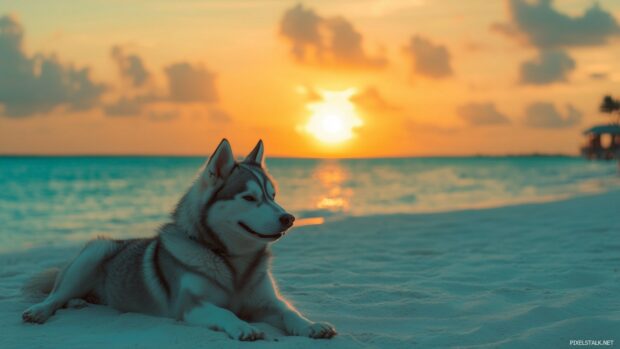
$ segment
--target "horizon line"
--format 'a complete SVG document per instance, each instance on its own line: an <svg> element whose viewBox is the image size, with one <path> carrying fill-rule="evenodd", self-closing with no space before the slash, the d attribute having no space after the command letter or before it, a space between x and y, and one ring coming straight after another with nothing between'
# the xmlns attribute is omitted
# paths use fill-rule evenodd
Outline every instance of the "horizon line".
<svg viewBox="0 0 620 349"><path fill-rule="evenodd" d="M545 153L533 152L531 153L484 154L470 154L464 155L448 154L426 155L415 155L373 156L327 157L301 156L284 156L280 155L270 156L266 158L277 159L293 159L316 160L338 160L391 159L431 158L487 158L510 157L572 157L576 158L581 157L577 154L559 153ZM86 158L90 157L97 158L116 158L147 157L155 158L159 157L180 158L197 158L201 157L208 158L210 154L150 154L130 153L126 154L104 153L67 153L51 154L29 153L0 153L0 158L60 158L64 157L71 158ZM238 159L244 156L237 156Z"/></svg>

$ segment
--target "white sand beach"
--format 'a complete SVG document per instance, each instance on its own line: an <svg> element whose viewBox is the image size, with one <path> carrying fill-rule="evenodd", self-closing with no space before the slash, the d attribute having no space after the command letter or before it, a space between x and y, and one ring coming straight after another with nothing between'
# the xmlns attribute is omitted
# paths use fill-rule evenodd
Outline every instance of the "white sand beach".
<svg viewBox="0 0 620 349"><path fill-rule="evenodd" d="M568 347L571 339L615 340L614 347L620 344L620 191L575 198L566 201L489 209L428 214L373 216L346 219L317 226L297 228L274 247L274 272L283 293L309 318L332 322L340 333L333 341L284 336L266 325L258 325L269 333L269 340L249 343L231 340L224 334L166 319L118 311L102 306L61 310L44 325L22 324L21 313L30 303L20 296L20 287L27 278L45 268L59 264L76 253L81 246L40 248L0 255L0 324L3 348L250 348L346 348L365 347L388 348L561 348Z"/></svg>

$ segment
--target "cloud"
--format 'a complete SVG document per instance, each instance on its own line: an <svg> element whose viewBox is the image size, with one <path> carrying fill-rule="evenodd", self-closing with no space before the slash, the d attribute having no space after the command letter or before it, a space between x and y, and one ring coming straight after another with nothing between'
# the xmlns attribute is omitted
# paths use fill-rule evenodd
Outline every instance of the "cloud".
<svg viewBox="0 0 620 349"><path fill-rule="evenodd" d="M352 92L353 93L349 99L353 103L357 106L364 109L381 112L391 112L401 110L400 106L393 104L385 99L377 87L373 86L368 86L363 89L364 90ZM318 90L314 87L309 85L298 85L296 88L296 92L305 98L306 102L314 103L323 101L325 92L336 92L332 91Z"/></svg>
<svg viewBox="0 0 620 349"><path fill-rule="evenodd" d="M609 74L605 72L593 72L589 74L589 77L593 80L606 80L609 78Z"/></svg>
<svg viewBox="0 0 620 349"><path fill-rule="evenodd" d="M532 60L523 62L520 68L520 82L526 84L533 84L540 85L567 81L567 75L575 69L576 65L575 61L565 52L560 50L542 50L537 57Z"/></svg>
<svg viewBox="0 0 620 349"><path fill-rule="evenodd" d="M320 94L314 87L306 85L298 85L295 89L297 93L305 97L308 102L314 102L322 100L322 96Z"/></svg>
<svg viewBox="0 0 620 349"><path fill-rule="evenodd" d="M317 55L321 55L323 48L322 38L319 32L323 21L312 9L304 8L302 4L298 4L284 13L280 23L280 34L291 41L291 52L298 60L303 61L309 55L308 50L314 49Z"/></svg>
<svg viewBox="0 0 620 349"><path fill-rule="evenodd" d="M520 69L520 82L527 84L535 84L539 85L557 82L566 82L568 74L575 69L575 62L564 49L575 47L604 45L609 42L611 38L620 36L620 26L611 13L604 10L598 4L594 4L580 15L572 16L557 11L553 6L553 0L537 0L533 1L519 0L506 0L510 19L509 23L496 23L491 26L492 30L496 31L527 45L538 49L538 57L522 63Z"/></svg>
<svg viewBox="0 0 620 349"><path fill-rule="evenodd" d="M113 103L103 104L101 98L108 86L91 80L89 68L76 68L74 65L60 62L56 56L37 53L31 56L27 55L23 50L24 32L23 27L13 16L0 16L0 113L4 116L17 118L52 112L56 107L65 107L73 111L85 110L95 107L102 107L105 114L109 116L141 116L146 109L153 120L170 120L170 117L157 116L147 109L153 104L158 103L177 105L188 103L196 103L215 104L218 99L215 83L215 75L200 64L193 65L186 62L178 62L165 68L168 92L164 94L157 94L153 91L147 92L129 91L124 95L120 95ZM152 74L146 69L142 58L137 55L127 55L120 46L113 46L111 50L111 56L121 72L122 77L128 79L134 88L139 88L145 85ZM225 112L219 109L218 120L223 120Z"/></svg>
<svg viewBox="0 0 620 349"><path fill-rule="evenodd" d="M200 64L193 65L186 62L178 62L167 66L164 70L167 80L167 92L163 94L158 94L152 91L139 94L129 95L120 95L116 101L104 106L104 113L109 116L138 116L143 115L146 109L149 119L156 121L165 121L177 118L178 112L168 111L164 113L157 111L149 110L153 104L168 105L168 108L177 108L181 105L193 103L213 105L217 103L218 97L215 82L215 75ZM210 112L210 114L215 113L217 121L223 121L225 114L223 110L217 108L217 112ZM142 61L141 57L135 56L137 60ZM174 117L169 116L174 113Z"/></svg>
<svg viewBox="0 0 620 349"><path fill-rule="evenodd" d="M418 35L416 35L411 38L409 45L404 49L406 55L410 57L413 70L417 73L417 74L436 79L445 78L454 74L450 64L451 55L445 46L437 45L433 43L429 40Z"/></svg>
<svg viewBox="0 0 620 349"><path fill-rule="evenodd" d="M531 104L526 108L525 115L525 124L530 127L537 128L553 129L556 128L567 128L576 125L581 121L582 113L569 104L566 107L566 114L562 115L555 107L552 103L544 102L536 102Z"/></svg>
<svg viewBox="0 0 620 349"><path fill-rule="evenodd" d="M134 87L139 87L144 85L150 78L150 74L140 57L132 54L128 55L124 53L123 48L117 45L112 47L111 52L111 56L117 65L122 77L128 79Z"/></svg>
<svg viewBox="0 0 620 349"><path fill-rule="evenodd" d="M72 110L85 110L97 105L102 94L106 89L106 85L91 80L89 68L77 68L70 64L63 64L54 56L46 56L40 53L29 57L22 48L24 33L23 28L16 18L9 16L0 16L0 102L4 110L3 115L9 117L26 117L38 114L51 112L56 107L65 106Z"/></svg>
<svg viewBox="0 0 620 349"><path fill-rule="evenodd" d="M363 50L363 37L348 20L342 17L325 18L318 15L310 8L305 8L301 3L285 11L280 23L280 35L290 42L292 54L298 62L323 65L339 65L372 68L378 68L387 65L387 60L382 56L370 56Z"/></svg>
<svg viewBox="0 0 620 349"><path fill-rule="evenodd" d="M384 98L376 87L371 86L366 88L362 91L356 94L351 97L351 101L363 108L382 111L395 111L400 109L398 106L394 105L387 101Z"/></svg>
<svg viewBox="0 0 620 349"><path fill-rule="evenodd" d="M384 66L386 62L385 58L379 57L371 57L367 56L362 47L362 35L356 31L352 24L342 17L336 17L327 20L327 25L331 32L331 39L328 47L329 51L337 61L343 63L363 66L378 67Z"/></svg>
<svg viewBox="0 0 620 349"><path fill-rule="evenodd" d="M192 65L186 62L181 62L170 65L164 69L168 80L169 98L170 101L179 103L198 102L210 103L218 100L215 84L215 75L201 65Z"/></svg>
<svg viewBox="0 0 620 349"><path fill-rule="evenodd" d="M582 46L602 45L608 42L609 38L620 35L620 27L614 17L608 12L602 9L598 4L594 4L579 16L572 17L553 9L553 0L539 0L534 2L523 0L507 0L508 8L511 22L507 24L494 24L492 28L503 33L540 48L552 48Z"/></svg>
<svg viewBox="0 0 620 349"><path fill-rule="evenodd" d="M476 126L509 124L510 120L508 117L498 111L493 103L469 103L458 107L457 108L457 114L470 125Z"/></svg>
<svg viewBox="0 0 620 349"><path fill-rule="evenodd" d="M141 114L143 104L134 99L129 98L123 96L113 103L108 105L104 106L104 111L106 115L113 116L132 116Z"/></svg>
<svg viewBox="0 0 620 349"><path fill-rule="evenodd" d="M403 127L411 133L416 134L443 134L441 135L450 134L455 134L460 132L463 128L459 127L443 125L424 122L419 122L413 119L408 119L403 123Z"/></svg>
<svg viewBox="0 0 620 349"><path fill-rule="evenodd" d="M122 96L114 102L103 107L105 114L109 116L137 116L142 114L144 106L154 102L160 101L163 99L151 94L146 94L144 95L138 95L132 97Z"/></svg>
<svg viewBox="0 0 620 349"><path fill-rule="evenodd" d="M148 114L149 119L156 122L169 121L174 119L178 117L178 113L175 111L150 111Z"/></svg>
<svg viewBox="0 0 620 349"><path fill-rule="evenodd" d="M231 121L232 119L230 115L225 111L221 109L217 108L211 108L209 111L209 120L213 122L222 123L227 123Z"/></svg>
<svg viewBox="0 0 620 349"><path fill-rule="evenodd" d="M121 96L113 103L104 106L104 112L110 116L137 116L143 114L144 108L154 103L186 104L187 103L202 103L211 104L217 102L218 98L215 83L215 75L201 65L195 65L185 62L179 62L168 66L164 69L167 79L168 89L167 94L157 95L153 92L132 96Z"/></svg>

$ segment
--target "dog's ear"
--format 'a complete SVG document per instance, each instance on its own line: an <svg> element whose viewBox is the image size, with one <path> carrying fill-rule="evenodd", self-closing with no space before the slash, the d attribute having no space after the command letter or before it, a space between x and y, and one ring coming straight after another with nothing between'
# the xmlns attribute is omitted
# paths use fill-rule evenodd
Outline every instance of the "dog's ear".
<svg viewBox="0 0 620 349"><path fill-rule="evenodd" d="M263 141L261 140L260 139L254 148L246 158L245 157L244 163L252 163L257 164L262 166L264 159L264 148Z"/></svg>
<svg viewBox="0 0 620 349"><path fill-rule="evenodd" d="M230 173L234 166L235 162L230 143L224 137L212 155L209 159L206 167L205 176L222 178L226 178Z"/></svg>

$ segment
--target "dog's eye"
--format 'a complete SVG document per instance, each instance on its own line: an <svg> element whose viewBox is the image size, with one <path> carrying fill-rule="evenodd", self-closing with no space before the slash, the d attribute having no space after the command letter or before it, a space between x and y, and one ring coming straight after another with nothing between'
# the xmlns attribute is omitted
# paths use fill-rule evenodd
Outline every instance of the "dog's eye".
<svg viewBox="0 0 620 349"><path fill-rule="evenodd" d="M249 195L245 195L244 197L243 195L243 199L246 201L251 202L255 202L258 200L253 196Z"/></svg>

